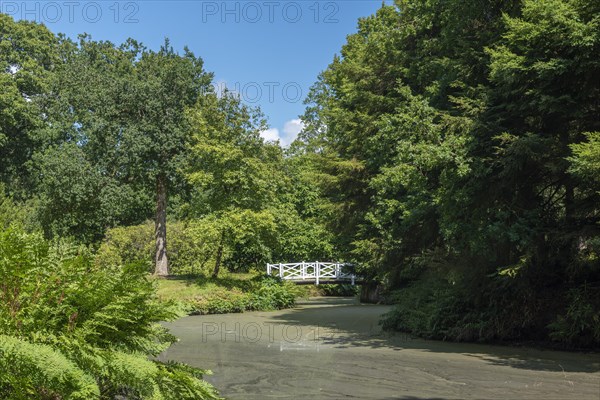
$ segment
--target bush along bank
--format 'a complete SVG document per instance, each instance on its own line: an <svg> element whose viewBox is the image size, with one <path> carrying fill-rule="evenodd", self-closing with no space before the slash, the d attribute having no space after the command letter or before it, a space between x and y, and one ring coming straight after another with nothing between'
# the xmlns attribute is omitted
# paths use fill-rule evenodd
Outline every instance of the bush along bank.
<svg viewBox="0 0 600 400"><path fill-rule="evenodd" d="M268 311L294 307L297 297L303 296L303 289L289 282L282 281L278 278L259 275L246 280L247 276L232 274L223 278L187 277L179 277L171 279L162 279L158 281L158 292L161 300L178 302L186 313L193 315L235 313L250 311Z"/></svg>

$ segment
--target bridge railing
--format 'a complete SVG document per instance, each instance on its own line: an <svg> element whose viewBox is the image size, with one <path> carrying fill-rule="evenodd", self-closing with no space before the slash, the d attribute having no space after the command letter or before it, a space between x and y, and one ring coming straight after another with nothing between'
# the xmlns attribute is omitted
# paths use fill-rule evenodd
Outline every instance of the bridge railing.
<svg viewBox="0 0 600 400"><path fill-rule="evenodd" d="M346 264L333 262L317 262L284 263L272 264L267 264L267 274L277 276L284 280L299 281L309 281L314 280L317 285L323 280L332 281L330 280L351 281L353 286L358 278L355 274L344 271Z"/></svg>

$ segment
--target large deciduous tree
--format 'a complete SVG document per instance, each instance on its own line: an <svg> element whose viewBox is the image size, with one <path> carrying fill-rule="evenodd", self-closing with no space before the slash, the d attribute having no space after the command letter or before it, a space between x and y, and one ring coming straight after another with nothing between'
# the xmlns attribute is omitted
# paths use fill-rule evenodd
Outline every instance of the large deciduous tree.
<svg viewBox="0 0 600 400"><path fill-rule="evenodd" d="M175 52L167 40L159 51L150 51L131 39L119 48L108 42L95 42L83 35L78 46L72 46L59 82L63 96L56 101L63 125L70 128L75 139L90 161L101 173L114 179L121 185L128 186L141 197L153 189L155 200L156 275L168 275L167 236L167 204L169 188L181 181L179 172L190 138L186 110L197 103L199 98L209 92L212 76L203 70L203 61L186 48L182 55Z"/></svg>
<svg viewBox="0 0 600 400"><path fill-rule="evenodd" d="M155 220L156 254L156 275L168 275L167 241L167 201L168 187L175 177L190 139L187 121L185 114L186 109L196 104L199 98L208 92L212 77L203 70L203 61L186 49L184 55L175 54L167 40L159 52L145 52L136 64L132 94L133 100L132 116L136 119L136 132L139 142L135 147L139 163L138 168L148 174L156 182L156 213Z"/></svg>

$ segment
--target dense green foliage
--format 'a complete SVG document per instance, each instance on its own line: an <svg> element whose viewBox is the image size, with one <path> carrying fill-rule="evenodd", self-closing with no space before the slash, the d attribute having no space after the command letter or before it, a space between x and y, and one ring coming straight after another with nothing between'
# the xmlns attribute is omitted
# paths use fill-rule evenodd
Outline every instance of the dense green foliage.
<svg viewBox="0 0 600 400"><path fill-rule="evenodd" d="M158 281L158 295L161 299L175 301L187 312L191 314L210 314L237 313L247 311L268 311L293 307L297 296L304 295L304 289L289 282L282 282L277 278L260 275L235 273L216 278L200 276L184 276Z"/></svg>
<svg viewBox="0 0 600 400"><path fill-rule="evenodd" d="M155 282L147 274L211 274L219 281L219 270L242 271L261 269L273 259L312 259L332 257L333 247L323 223L304 211L312 206L294 194L297 185L304 185L278 145L264 142L259 133L267 126L260 111L247 107L233 94L212 92L212 74L203 70L203 61L186 49L179 55L167 42L156 52L131 39L119 46L83 35L76 41L54 35L44 25L14 20L0 13L0 233L0 397L12 399L45 398L215 398L215 391L201 379L203 371L181 365L149 361L175 340L157 323L177 317L181 307L155 295ZM206 313L277 309L292 306L298 293L293 286L269 279L259 279L236 286L215 284L207 296L195 296L184 301L187 312Z"/></svg>
<svg viewBox="0 0 600 400"><path fill-rule="evenodd" d="M0 396L4 399L88 399L92 398L111 399L118 394L133 399L180 399L217 398L214 389L201 379L203 371L177 364L166 364L149 360L147 356L155 356L170 346L175 339L158 323L177 317L176 307L157 300L153 284L144 269L133 266L125 267L95 264L85 248L63 243L48 243L37 234L25 234L13 229L0 233Z"/></svg>
<svg viewBox="0 0 600 400"><path fill-rule="evenodd" d="M217 215L210 214L202 218L194 218L169 224L169 252L171 272L176 275L191 274L209 274L214 271L215 259L222 244L222 262L227 269L234 272L263 271L266 263L275 260L328 259L332 253L331 245L325 240L329 236L322 226L305 221L296 215L277 214L274 210L265 210L258 212L240 209ZM154 228L151 222L139 225L109 229L98 251L97 258L113 263L141 263L147 266L148 271L153 270L153 236ZM226 240L221 241L224 230L227 234Z"/></svg>
<svg viewBox="0 0 600 400"><path fill-rule="evenodd" d="M324 216L340 252L361 266L365 275L383 280L398 306L384 321L385 326L435 338L462 340L553 340L574 346L598 346L600 342L600 250L598 246L600 193L597 185L600 77L600 10L597 2L586 0L502 1L491 2L430 0L422 1L398 0L395 6L382 7L376 15L360 20L357 33L352 36L313 88L305 117L307 127L294 147L297 156L320 161L322 206L332 212Z"/></svg>
<svg viewBox="0 0 600 400"><path fill-rule="evenodd" d="M267 278L229 283L223 272L262 271L266 262L329 260L354 263L363 277L384 287L388 299L398 304L382 323L387 327L437 339L483 341L553 341L564 347L600 347L600 3L593 0L400 0L359 21L357 29L316 82L308 97L304 130L288 150L260 138L267 125L260 111L247 106L234 93L214 93L202 60L186 49L179 55L167 42L156 52L131 39L119 46L82 35L77 42L53 34L42 25L0 17L0 398L213 398L217 395L201 378L203 371L149 360L175 340L157 323L177 316L166 292L177 279L161 280L161 303L148 273L213 275L177 287L189 312L212 313L290 307L297 294L292 286Z"/></svg>
<svg viewBox="0 0 600 400"><path fill-rule="evenodd" d="M166 214L173 223L173 258L173 272L180 273L197 267L177 258L177 249L187 246L188 250L204 243L200 265L212 265L216 275L221 265L234 270L248 270L274 258L299 259L329 258L333 251L328 233L321 222L304 212L311 205L294 193L306 182L299 181L297 168L285 158L282 150L276 143L265 143L259 134L267 125L260 111L246 106L232 93L214 93L211 84L212 74L204 72L202 60L186 49L181 56L171 48L167 40L157 53L131 39L119 46L82 35L78 42L54 36L43 26L27 22L15 22L7 16L0 14L1 30L0 43L10 51L2 53L1 78L11 85L3 87L0 146L4 198L27 212L22 221L30 231L42 230L47 238L71 237L77 242L97 246L112 228L109 238L124 237L140 228L127 228L154 219L154 238L162 241L151 245L157 253L142 256L157 264L158 249L165 249ZM33 77L40 82L24 82Z"/></svg>

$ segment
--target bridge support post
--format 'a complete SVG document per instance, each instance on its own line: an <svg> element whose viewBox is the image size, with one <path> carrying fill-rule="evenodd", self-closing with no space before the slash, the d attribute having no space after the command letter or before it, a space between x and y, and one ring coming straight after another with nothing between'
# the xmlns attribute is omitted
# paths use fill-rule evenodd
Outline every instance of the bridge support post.
<svg viewBox="0 0 600 400"><path fill-rule="evenodd" d="M267 275L271 275L272 272L271 268L271 264L268 263L267 266Z"/></svg>
<svg viewBox="0 0 600 400"><path fill-rule="evenodd" d="M320 265L318 261L315 264L315 271L316 285L319 285L320 269Z"/></svg>

